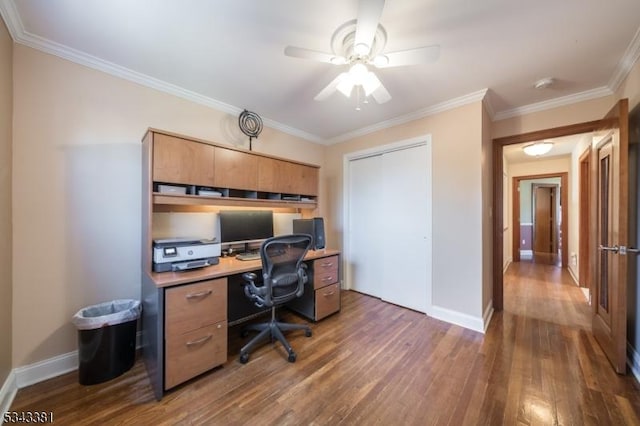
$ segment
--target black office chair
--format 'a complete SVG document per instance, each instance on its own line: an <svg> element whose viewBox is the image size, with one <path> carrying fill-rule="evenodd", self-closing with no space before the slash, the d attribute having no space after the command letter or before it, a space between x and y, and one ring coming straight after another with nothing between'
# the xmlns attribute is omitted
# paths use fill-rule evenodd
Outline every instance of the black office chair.
<svg viewBox="0 0 640 426"><path fill-rule="evenodd" d="M304 330L307 337L311 336L312 332L309 326L305 324L294 324L278 322L275 316L276 307L296 298L302 296L307 280L306 265L302 262L310 247L312 239L310 235L304 234L292 234L269 238L264 241L260 249L263 277L261 286L257 285L258 278L255 273L244 273L243 278L247 283L244 287L245 295L259 307L271 307L271 321L267 323L252 324L245 327L242 334L246 335L249 330L261 332L253 338L240 350L240 363L247 363L249 359L249 352L259 343L269 337L272 343L275 339L281 342L288 354L288 362L295 362L296 355L288 341L284 338L283 331L296 330Z"/></svg>

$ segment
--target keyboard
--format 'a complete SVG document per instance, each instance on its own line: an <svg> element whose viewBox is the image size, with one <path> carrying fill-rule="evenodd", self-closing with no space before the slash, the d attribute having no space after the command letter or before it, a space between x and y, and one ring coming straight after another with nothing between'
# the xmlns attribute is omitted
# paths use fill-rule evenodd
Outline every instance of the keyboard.
<svg viewBox="0 0 640 426"><path fill-rule="evenodd" d="M236 259L244 261L253 260L260 260L261 256L259 252L249 252L247 253L243 253L236 255Z"/></svg>

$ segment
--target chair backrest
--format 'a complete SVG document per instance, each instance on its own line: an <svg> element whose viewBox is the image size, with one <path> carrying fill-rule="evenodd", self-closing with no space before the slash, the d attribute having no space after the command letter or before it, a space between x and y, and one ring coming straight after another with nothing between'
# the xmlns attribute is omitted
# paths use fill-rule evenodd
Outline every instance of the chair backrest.
<svg viewBox="0 0 640 426"><path fill-rule="evenodd" d="M267 288L266 295L268 305L275 305L286 302L302 295L304 291L304 286L307 282L306 266L303 262L305 256L311 245L312 239L310 235L304 234L290 234L273 237L264 241L260 250L262 262L263 283Z"/></svg>

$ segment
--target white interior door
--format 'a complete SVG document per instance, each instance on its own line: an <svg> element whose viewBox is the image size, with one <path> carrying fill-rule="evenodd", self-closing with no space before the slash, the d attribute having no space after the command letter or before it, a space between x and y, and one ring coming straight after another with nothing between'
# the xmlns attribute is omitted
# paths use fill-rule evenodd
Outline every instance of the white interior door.
<svg viewBox="0 0 640 426"><path fill-rule="evenodd" d="M380 154L350 160L348 164L349 184L347 198L348 211L347 246L347 284L353 289L405 307L426 313L431 303L431 174L430 147L423 143L418 145L414 143L410 146L384 150Z"/></svg>
<svg viewBox="0 0 640 426"><path fill-rule="evenodd" d="M381 298L395 304L426 313L430 298L426 291L430 288L431 264L431 238L429 229L431 223L429 183L430 175L427 165L427 145L419 146L385 153L382 157L382 173L384 180L382 187L383 202L381 206L386 225L383 239L384 253L384 265Z"/></svg>
<svg viewBox="0 0 640 426"><path fill-rule="evenodd" d="M352 289L373 296L380 297L380 288L383 269L383 255L380 238L384 228L383 216L380 207L381 203L380 196L383 182L381 173L382 163L380 154L351 161L349 165L349 205L350 210L348 226L348 241L349 253L348 260L349 264L347 281Z"/></svg>

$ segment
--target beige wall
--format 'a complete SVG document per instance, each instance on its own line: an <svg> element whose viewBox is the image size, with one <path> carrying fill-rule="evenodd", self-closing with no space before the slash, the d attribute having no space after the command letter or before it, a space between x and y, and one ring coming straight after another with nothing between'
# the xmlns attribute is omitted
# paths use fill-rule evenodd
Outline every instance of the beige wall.
<svg viewBox="0 0 640 426"><path fill-rule="evenodd" d="M12 248L12 204L11 200L12 170L12 136L13 92L12 82L13 70L13 42L2 19L0 19L0 237L0 361L0 388L8 376L12 368Z"/></svg>
<svg viewBox="0 0 640 426"><path fill-rule="evenodd" d="M149 126L223 143L248 144L246 137L237 130L237 117L66 61L18 44L15 49L14 184L14 288L13 365L21 366L73 351L76 347L76 331L70 322L72 315L83 306L117 298L140 298L140 193L141 137ZM254 150L323 166L324 147L271 129L265 129L254 144Z"/></svg>
<svg viewBox="0 0 640 426"><path fill-rule="evenodd" d="M344 155L362 150L428 134L432 136L433 228L433 267L432 278L433 286L432 301L435 306L480 319L482 315L483 282L483 246L482 233L483 229L482 164L478 159L482 157L482 102L478 102L373 133L328 147L325 164L328 198L327 212L332 219L332 224L328 231L328 244L342 249L343 227L343 173Z"/></svg>
<svg viewBox="0 0 640 426"><path fill-rule="evenodd" d="M606 114L616 101L613 96L606 96L600 98L529 114L493 122L492 128L492 137L496 138L510 136L534 131L547 129L600 119Z"/></svg>
<svg viewBox="0 0 640 426"><path fill-rule="evenodd" d="M483 271L482 294L482 303L483 313L492 307L493 301L493 222L494 218L493 205L493 185L494 175L492 134L492 119L483 104L482 113L482 265Z"/></svg>

